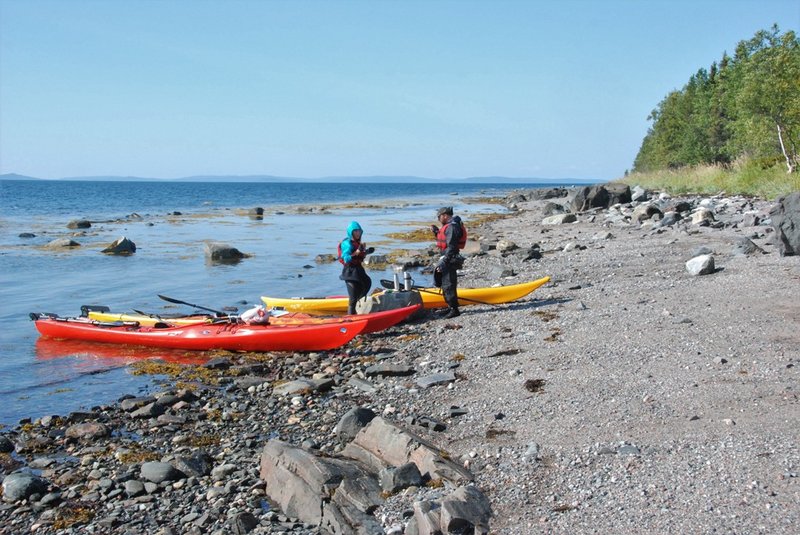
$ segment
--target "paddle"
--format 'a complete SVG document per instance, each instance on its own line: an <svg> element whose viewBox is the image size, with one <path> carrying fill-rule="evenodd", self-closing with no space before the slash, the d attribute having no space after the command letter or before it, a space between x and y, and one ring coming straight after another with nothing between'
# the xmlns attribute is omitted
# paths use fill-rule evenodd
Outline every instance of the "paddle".
<svg viewBox="0 0 800 535"><path fill-rule="evenodd" d="M473 303L494 306L498 306L498 303L491 303L478 300L471 299L464 297L458 296L459 300ZM417 291L434 295L443 295L439 292L430 290L413 284L411 289ZM385 288L390 289L394 289L394 282L390 280L381 279L381 285Z"/></svg>
<svg viewBox="0 0 800 535"><path fill-rule="evenodd" d="M157 294L160 299L176 304L181 304L199 309L208 311L213 313L220 317L225 317L229 315L225 312L191 303L184 301L172 298L159 294Z"/></svg>

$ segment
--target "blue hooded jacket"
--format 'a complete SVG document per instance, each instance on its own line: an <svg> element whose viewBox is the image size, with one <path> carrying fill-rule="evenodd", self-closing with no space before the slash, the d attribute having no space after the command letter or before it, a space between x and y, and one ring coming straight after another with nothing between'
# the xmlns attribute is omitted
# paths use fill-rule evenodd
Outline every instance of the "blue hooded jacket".
<svg viewBox="0 0 800 535"><path fill-rule="evenodd" d="M347 228L347 237L341 243L341 259L346 264L351 262L354 254L360 244L360 241L356 242L353 238L353 232L357 230L361 230L363 235L363 230L357 221L352 221Z"/></svg>

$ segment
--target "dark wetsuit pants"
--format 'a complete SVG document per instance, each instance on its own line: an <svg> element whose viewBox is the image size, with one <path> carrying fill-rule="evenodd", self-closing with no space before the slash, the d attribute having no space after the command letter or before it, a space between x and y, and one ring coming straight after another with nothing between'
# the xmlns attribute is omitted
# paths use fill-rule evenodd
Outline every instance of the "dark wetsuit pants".
<svg viewBox="0 0 800 535"><path fill-rule="evenodd" d="M356 314L356 302L367 295L371 287L371 279L361 265L355 266L345 265L340 278L345 281L348 293L349 300L348 305L348 314Z"/></svg>
<svg viewBox="0 0 800 535"><path fill-rule="evenodd" d="M444 267L441 273L441 286L444 299L448 306L452 309L458 310L459 307L457 295L457 269L453 266Z"/></svg>

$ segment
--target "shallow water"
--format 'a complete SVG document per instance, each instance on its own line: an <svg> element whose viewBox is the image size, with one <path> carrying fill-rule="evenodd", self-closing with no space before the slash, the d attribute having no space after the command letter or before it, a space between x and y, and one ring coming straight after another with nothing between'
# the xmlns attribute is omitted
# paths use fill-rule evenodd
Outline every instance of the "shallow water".
<svg viewBox="0 0 800 535"><path fill-rule="evenodd" d="M14 424L21 418L63 413L113 401L123 394L146 390L152 383L150 378L133 376L124 365L140 358L205 359L205 355L136 348L83 347L74 343L40 340L28 312L50 312L65 316L79 315L82 304L107 305L114 311L190 312L194 309L168 303L156 297L160 294L216 309L232 305L241 311L259 302L259 296L319 296L345 293L338 264L317 264L314 259L320 253L334 254L348 223L355 218L365 228L364 241L380 254L399 247L416 247L385 238L388 232L409 231L435 223L435 208L443 204L453 205L469 226L470 215L501 210L497 205L463 203L465 195L496 194L521 186L382 184L380 188L334 184L196 184L122 183L38 182L0 182L0 286L2 293L0 344L0 424ZM223 241L252 256L236 264L210 264L204 256L205 241ZM137 252L129 257L107 256L99 251L123 235L137 244ZM82 247L56 252L41 247L53 239L72 236ZM300 214L286 205L295 204L307 207L348 201L345 207ZM96 221L86 232L66 230L67 221L82 218ZM263 220L250 219L245 211L257 205L266 208ZM375 287L381 278L391 278L391 271L369 271ZM141 220L126 220L132 212L141 215ZM20 238L25 231L37 235L32 238ZM418 282L427 283L422 276L414 275Z"/></svg>

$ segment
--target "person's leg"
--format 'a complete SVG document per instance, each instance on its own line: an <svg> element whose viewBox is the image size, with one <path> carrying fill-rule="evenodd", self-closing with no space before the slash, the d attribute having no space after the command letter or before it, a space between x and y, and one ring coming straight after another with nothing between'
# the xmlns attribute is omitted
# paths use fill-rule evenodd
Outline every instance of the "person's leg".
<svg viewBox="0 0 800 535"><path fill-rule="evenodd" d="M459 311L458 310L457 285L457 273L455 269L446 269L442 274L442 286L443 296L450 309L448 314L458 315Z"/></svg>
<svg viewBox="0 0 800 535"><path fill-rule="evenodd" d="M360 297L360 286L357 282L353 281L346 281L347 290L349 299L348 304L348 314L356 314L356 303Z"/></svg>

